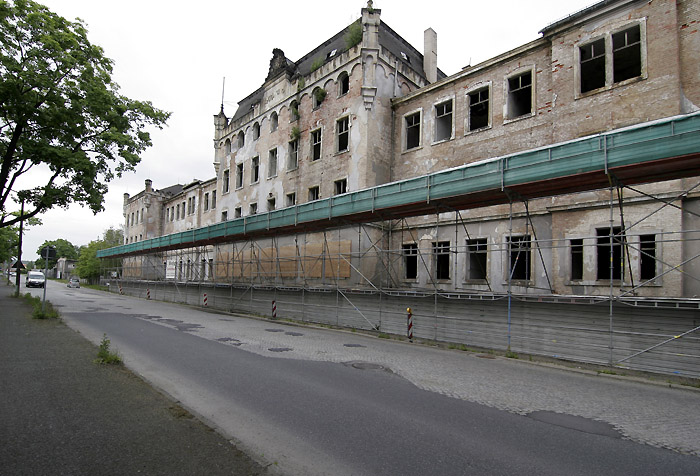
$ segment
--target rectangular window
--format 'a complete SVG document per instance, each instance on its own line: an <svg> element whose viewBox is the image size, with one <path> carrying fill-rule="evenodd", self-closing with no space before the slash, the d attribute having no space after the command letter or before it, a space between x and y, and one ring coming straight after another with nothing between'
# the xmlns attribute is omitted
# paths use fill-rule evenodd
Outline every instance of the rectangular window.
<svg viewBox="0 0 700 476"><path fill-rule="evenodd" d="M337 152L341 152L349 150L349 120L348 116L338 120L336 124L337 136Z"/></svg>
<svg viewBox="0 0 700 476"><path fill-rule="evenodd" d="M228 212L226 211L222 211L221 216L221 221L227 221L228 219Z"/></svg>
<svg viewBox="0 0 700 476"><path fill-rule="evenodd" d="M296 205L296 194L297 193L294 192L286 194L286 206L292 206Z"/></svg>
<svg viewBox="0 0 700 476"><path fill-rule="evenodd" d="M510 251L509 264L509 275L511 280L522 280L529 281L531 278L531 243L529 234L522 236L517 236L509 237L509 247Z"/></svg>
<svg viewBox="0 0 700 476"><path fill-rule="evenodd" d="M298 139L289 142L289 151L287 163L287 170L293 170L297 169L298 165L298 153L299 143Z"/></svg>
<svg viewBox="0 0 700 476"><path fill-rule="evenodd" d="M600 39L585 45L579 47L580 61L580 89L582 93L597 89L605 86L606 78L605 39Z"/></svg>
<svg viewBox="0 0 700 476"><path fill-rule="evenodd" d="M321 157L321 140L322 136L321 129L316 130L311 132L311 161L319 160Z"/></svg>
<svg viewBox="0 0 700 476"><path fill-rule="evenodd" d="M527 72L508 78L507 82L508 86L508 119L512 119L533 113L532 112L532 71Z"/></svg>
<svg viewBox="0 0 700 476"><path fill-rule="evenodd" d="M651 280L655 278L656 274L656 235L653 234L640 235L640 278L643 280Z"/></svg>
<svg viewBox="0 0 700 476"><path fill-rule="evenodd" d="M275 197L270 197L272 198L268 198L267 203L267 209L268 211L272 211L275 210L276 206L276 201Z"/></svg>
<svg viewBox="0 0 700 476"><path fill-rule="evenodd" d="M613 66L613 82L615 83L640 76L642 75L641 54L641 37L640 24L614 34L612 36Z"/></svg>
<svg viewBox="0 0 700 476"><path fill-rule="evenodd" d="M583 279L584 257L583 243L583 239L570 239L571 273L571 281L579 281Z"/></svg>
<svg viewBox="0 0 700 476"><path fill-rule="evenodd" d="M181 218L183 219L185 218L185 214L186 206L185 202L183 201L181 205L182 212L181 214Z"/></svg>
<svg viewBox="0 0 700 476"><path fill-rule="evenodd" d="M260 162L259 157L253 157L251 163L251 183L258 183L259 179L259 172Z"/></svg>
<svg viewBox="0 0 700 476"><path fill-rule="evenodd" d="M435 115L436 119L435 130L435 142L451 139L452 135L452 100L450 100L435 106Z"/></svg>
<svg viewBox="0 0 700 476"><path fill-rule="evenodd" d="M204 196L204 211L208 211L209 209L209 193L205 193Z"/></svg>
<svg viewBox="0 0 700 476"><path fill-rule="evenodd" d="M243 187L243 180L244 168L243 163L241 163L236 165L236 187L237 189Z"/></svg>
<svg viewBox="0 0 700 476"><path fill-rule="evenodd" d="M216 207L216 191L212 191L211 194L212 194L211 207L213 209L217 208Z"/></svg>
<svg viewBox="0 0 700 476"><path fill-rule="evenodd" d="M596 229L597 241L597 280L609 280L611 276L611 267L612 269L612 280L621 280L624 274L624 260L622 244L624 243L624 236L620 227L612 227L613 236L611 241L610 233L610 228L602 228ZM612 241L612 255L611 252L611 243Z"/></svg>
<svg viewBox="0 0 700 476"><path fill-rule="evenodd" d="M177 211L176 215L176 219L179 220L180 218L180 206L178 203L176 206L176 211Z"/></svg>
<svg viewBox="0 0 700 476"><path fill-rule="evenodd" d="M468 130L473 131L488 127L490 125L489 102L489 87L484 87L468 94L469 108L469 123Z"/></svg>
<svg viewBox="0 0 700 476"><path fill-rule="evenodd" d="M235 207L234 210L234 218L241 218L242 216L242 208L240 207Z"/></svg>
<svg viewBox="0 0 700 476"><path fill-rule="evenodd" d="M420 145L420 137L421 127L420 120L421 116L420 112L416 112L405 117L406 127L406 150L419 147Z"/></svg>
<svg viewBox="0 0 700 476"><path fill-rule="evenodd" d="M342 179L334 182L334 195L338 195L343 194L347 192L347 179Z"/></svg>
<svg viewBox="0 0 700 476"><path fill-rule="evenodd" d="M254 215L257 214L257 203L251 203L249 207L249 213L250 215Z"/></svg>
<svg viewBox="0 0 700 476"><path fill-rule="evenodd" d="M487 238L479 238L477 239L471 239L467 240L467 269L466 278L469 280L487 280Z"/></svg>
<svg viewBox="0 0 700 476"><path fill-rule="evenodd" d="M223 173L222 184L222 193L227 193L229 192L230 174L229 170L225 170Z"/></svg>
<svg viewBox="0 0 700 476"><path fill-rule="evenodd" d="M320 190L319 186L313 186L315 187L310 187L308 190L308 201L312 201L317 200L320 198Z"/></svg>
<svg viewBox="0 0 700 476"><path fill-rule="evenodd" d="M275 177L277 174L277 150L276 148L269 151L268 175L268 178Z"/></svg>
<svg viewBox="0 0 700 476"><path fill-rule="evenodd" d="M432 242L435 274L435 279L440 280L450 280L450 242L448 241Z"/></svg>
<svg viewBox="0 0 700 476"><path fill-rule="evenodd" d="M413 243L408 244L402 244L402 251L404 263L404 279L416 279L418 275L418 249L417 244Z"/></svg>

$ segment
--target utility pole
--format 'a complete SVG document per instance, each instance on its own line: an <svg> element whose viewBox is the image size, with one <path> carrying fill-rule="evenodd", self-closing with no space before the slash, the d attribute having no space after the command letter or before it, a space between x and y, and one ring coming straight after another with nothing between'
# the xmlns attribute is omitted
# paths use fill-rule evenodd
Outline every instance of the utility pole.
<svg viewBox="0 0 700 476"><path fill-rule="evenodd" d="M16 268L16 296L19 296L20 292L21 273L20 273L22 266L21 258L22 254L22 246L23 226L24 216L23 218L24 206L24 200L21 201L20 225L19 229L18 250Z"/></svg>

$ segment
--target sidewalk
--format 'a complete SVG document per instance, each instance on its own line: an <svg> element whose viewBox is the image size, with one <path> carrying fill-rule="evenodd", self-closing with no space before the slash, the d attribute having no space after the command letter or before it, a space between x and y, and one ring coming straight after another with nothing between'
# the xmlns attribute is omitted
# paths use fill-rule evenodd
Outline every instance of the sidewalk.
<svg viewBox="0 0 700 476"><path fill-rule="evenodd" d="M264 475L266 471L221 436L195 419L178 405L153 389L142 380L121 366L104 366L93 363L98 348L60 322L31 319L30 308L23 300L10 298L13 287L0 284L0 423L0 473L11 475L77 475L100 474L128 475L135 474L162 475Z"/></svg>

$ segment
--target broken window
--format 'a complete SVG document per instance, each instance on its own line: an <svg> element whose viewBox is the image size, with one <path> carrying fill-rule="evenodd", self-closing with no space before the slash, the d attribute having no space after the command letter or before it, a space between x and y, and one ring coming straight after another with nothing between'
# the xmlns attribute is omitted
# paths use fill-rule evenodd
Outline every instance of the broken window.
<svg viewBox="0 0 700 476"><path fill-rule="evenodd" d="M268 178L275 177L277 174L277 148L276 148L269 151L268 168Z"/></svg>
<svg viewBox="0 0 700 476"><path fill-rule="evenodd" d="M349 150L349 117L345 117L338 120L336 124L337 134L337 152L341 152Z"/></svg>
<svg viewBox="0 0 700 476"><path fill-rule="evenodd" d="M290 106L290 122L293 122L299 119L300 115L299 114L299 104L296 100L292 102Z"/></svg>
<svg viewBox="0 0 700 476"><path fill-rule="evenodd" d="M268 211L272 211L275 210L276 206L276 201L275 197L269 197L267 201L267 209Z"/></svg>
<svg viewBox="0 0 700 476"><path fill-rule="evenodd" d="M251 203L249 207L249 213L250 215L254 215L257 214L257 203Z"/></svg>
<svg viewBox="0 0 700 476"><path fill-rule="evenodd" d="M467 269L466 278L469 280L487 280L487 238L479 238L477 239L471 239L467 240Z"/></svg>
<svg viewBox="0 0 700 476"><path fill-rule="evenodd" d="M473 131L488 127L490 125L489 104L489 87L484 87L468 94L469 108L469 123L468 130Z"/></svg>
<svg viewBox="0 0 700 476"><path fill-rule="evenodd" d="M295 170L298 166L298 153L299 143L298 138L294 140L289 142L289 151L287 163L287 170Z"/></svg>
<svg viewBox="0 0 700 476"><path fill-rule="evenodd" d="M624 236L620 227L613 227L612 230L609 228L602 228L596 229L597 241L597 280L608 280L612 277L613 280L619 280L623 278L624 274L624 259L623 250ZM611 230L613 237L610 236Z"/></svg>
<svg viewBox="0 0 700 476"><path fill-rule="evenodd" d="M531 278L531 243L529 234L521 236L516 236L508 237L509 243L509 277L513 280L520 280L529 281Z"/></svg>
<svg viewBox="0 0 700 476"><path fill-rule="evenodd" d="M316 130L311 132L311 161L319 160L321 157L321 143L322 133L320 128Z"/></svg>
<svg viewBox="0 0 700 476"><path fill-rule="evenodd" d="M278 116L276 112L271 113L270 122L270 131L273 132L277 130L278 126Z"/></svg>
<svg viewBox="0 0 700 476"><path fill-rule="evenodd" d="M243 163L241 163L236 165L236 187L237 189L242 187L243 185L243 178L244 168Z"/></svg>
<svg viewBox="0 0 700 476"><path fill-rule="evenodd" d="M450 100L435 106L436 123L435 126L435 142L451 139L452 135L452 100Z"/></svg>
<svg viewBox="0 0 700 476"><path fill-rule="evenodd" d="M260 127L259 123L255 122L253 126L253 140L255 140L259 139L260 135Z"/></svg>
<svg viewBox="0 0 700 476"><path fill-rule="evenodd" d="M533 113L532 112L532 72L528 71L521 74L508 78L507 82L508 86L508 119L512 119Z"/></svg>
<svg viewBox="0 0 700 476"><path fill-rule="evenodd" d="M406 150L412 149L420 146L420 124L421 116L420 112L415 112L417 113L410 114L405 117L406 129Z"/></svg>
<svg viewBox="0 0 700 476"><path fill-rule="evenodd" d="M606 83L605 39L600 39L582 46L579 48L580 58L580 87L581 93L583 93L603 87Z"/></svg>
<svg viewBox="0 0 700 476"><path fill-rule="evenodd" d="M638 24L632 27L614 34L612 36L613 66L613 82L615 83L641 76L641 38L640 25Z"/></svg>
<svg viewBox="0 0 700 476"><path fill-rule="evenodd" d="M571 274L570 279L573 281L578 281L583 279L584 258L583 245L583 239L571 239L570 242L571 270Z"/></svg>
<svg viewBox="0 0 700 476"><path fill-rule="evenodd" d="M341 73L340 77L339 78L339 88L338 95L339 97L344 95L348 93L349 91L349 75L346 73Z"/></svg>
<svg viewBox="0 0 700 476"><path fill-rule="evenodd" d="M204 211L208 211L209 209L209 193L205 193L204 196Z"/></svg>
<svg viewBox="0 0 700 476"><path fill-rule="evenodd" d="M447 241L432 242L435 274L435 279L440 280L450 280L450 242Z"/></svg>
<svg viewBox="0 0 700 476"><path fill-rule="evenodd" d="M214 209L216 208L216 191L212 191L211 196L212 196L211 203L211 208Z"/></svg>
<svg viewBox="0 0 700 476"><path fill-rule="evenodd" d="M308 200L311 201L318 200L320 197L320 190L319 186L313 186L315 187L310 187L308 190Z"/></svg>
<svg viewBox="0 0 700 476"><path fill-rule="evenodd" d="M404 279L416 279L418 274L418 249L417 244L414 243L402 244L402 251L404 262Z"/></svg>
<svg viewBox="0 0 700 476"><path fill-rule="evenodd" d="M334 195L338 195L343 194L347 192L347 179L343 178L345 179L341 179L334 182Z"/></svg>
<svg viewBox="0 0 700 476"><path fill-rule="evenodd" d="M245 142L245 136L243 131L240 131L238 135L238 147L241 148L244 146Z"/></svg>
<svg viewBox="0 0 700 476"><path fill-rule="evenodd" d="M221 221L227 221L228 219L228 212L226 211L222 211L221 217Z"/></svg>
<svg viewBox="0 0 700 476"><path fill-rule="evenodd" d="M234 218L241 218L242 216L242 208L240 207L235 207L234 210Z"/></svg>
<svg viewBox="0 0 700 476"><path fill-rule="evenodd" d="M656 235L653 234L640 235L640 278L643 280L653 280L656 275Z"/></svg>
<svg viewBox="0 0 700 476"><path fill-rule="evenodd" d="M228 193L229 191L229 186L230 172L227 168L227 170L224 170L223 174L222 183L222 193ZM178 211L179 213L179 208Z"/></svg>
<svg viewBox="0 0 700 476"><path fill-rule="evenodd" d="M286 194L286 206L292 206L296 205L296 194L295 192L291 192L291 193Z"/></svg>
<svg viewBox="0 0 700 476"><path fill-rule="evenodd" d="M251 170L251 183L257 183L259 180L259 157L253 157L251 163L252 163Z"/></svg>
<svg viewBox="0 0 700 476"><path fill-rule="evenodd" d="M225 142L225 154L227 155L231 154L232 149L231 147L231 143L230 139L227 139Z"/></svg>

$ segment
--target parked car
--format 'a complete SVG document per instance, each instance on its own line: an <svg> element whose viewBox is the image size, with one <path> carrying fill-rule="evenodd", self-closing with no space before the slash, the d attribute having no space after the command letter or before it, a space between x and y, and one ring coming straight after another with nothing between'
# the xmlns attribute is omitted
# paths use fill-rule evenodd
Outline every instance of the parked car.
<svg viewBox="0 0 700 476"><path fill-rule="evenodd" d="M45 285L45 277L43 273L38 271L29 271L26 278L25 283L26 287L38 287L43 288Z"/></svg>
<svg viewBox="0 0 700 476"><path fill-rule="evenodd" d="M78 277L71 277L67 285L70 288L80 288L80 281Z"/></svg>

